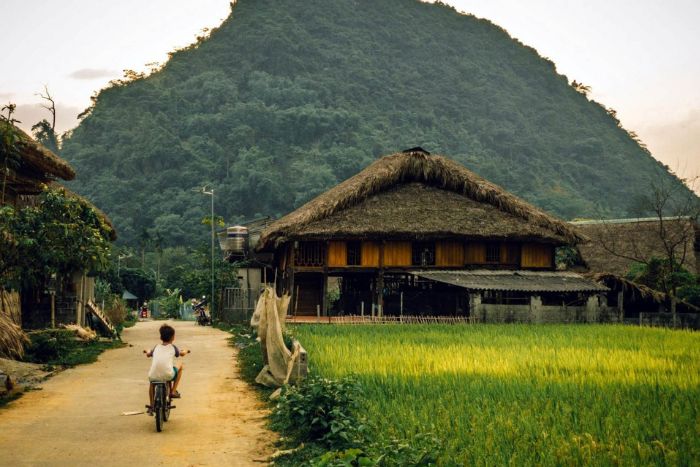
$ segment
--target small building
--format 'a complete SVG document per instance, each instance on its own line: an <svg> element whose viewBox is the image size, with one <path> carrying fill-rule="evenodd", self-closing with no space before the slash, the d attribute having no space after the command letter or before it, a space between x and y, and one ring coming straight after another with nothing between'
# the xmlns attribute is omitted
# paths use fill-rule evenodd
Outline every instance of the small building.
<svg viewBox="0 0 700 467"><path fill-rule="evenodd" d="M587 220L570 222L572 226L588 238L577 245L580 255L588 271L596 274L611 273L622 277L628 273L636 258L649 259L654 257L663 259L668 257L662 236L660 234L662 221L667 241L675 245L680 265L693 274L700 274L700 226L692 219L688 217L653 217L649 218L637 218L602 220Z"/></svg>
<svg viewBox="0 0 700 467"><path fill-rule="evenodd" d="M599 296L606 288L575 273L555 271L555 248L585 239L568 224L545 213L446 157L433 156L418 147L377 160L359 173L271 224L263 232L255 250L272 254L278 292L291 294L289 313L293 315L443 315L467 317L484 321L596 321L602 305Z"/></svg>

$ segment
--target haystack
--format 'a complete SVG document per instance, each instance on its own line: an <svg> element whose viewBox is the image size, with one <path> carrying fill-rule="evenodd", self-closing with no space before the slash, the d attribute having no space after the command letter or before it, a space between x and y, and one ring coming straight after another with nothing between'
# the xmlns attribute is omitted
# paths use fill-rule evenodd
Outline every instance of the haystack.
<svg viewBox="0 0 700 467"><path fill-rule="evenodd" d="M0 314L0 357L14 359L12 358L20 359L24 354L24 345L29 343L29 340L27 336L20 327L13 323L9 317L3 314Z"/></svg>

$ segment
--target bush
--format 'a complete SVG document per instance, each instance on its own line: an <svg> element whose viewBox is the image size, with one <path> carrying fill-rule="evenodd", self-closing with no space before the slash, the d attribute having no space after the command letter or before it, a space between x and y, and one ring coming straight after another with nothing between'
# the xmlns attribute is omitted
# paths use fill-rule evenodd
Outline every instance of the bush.
<svg viewBox="0 0 700 467"><path fill-rule="evenodd" d="M75 336L73 331L61 329L53 329L34 332L29 334L30 341L25 350L24 360L29 362L40 363L46 363L56 361L65 357L75 348L76 344Z"/></svg>
<svg viewBox="0 0 700 467"><path fill-rule="evenodd" d="M127 317L128 310L125 301L117 296L112 295L109 301L105 301L105 309L104 311L106 315L110 320L114 326L120 329Z"/></svg>
<svg viewBox="0 0 700 467"><path fill-rule="evenodd" d="M363 422L356 416L358 408L356 400L361 394L360 386L351 376L338 380L333 380L310 376L297 387L285 386L271 416L273 428L288 435L296 442L318 442L337 449L356 446L361 441L365 428Z"/></svg>

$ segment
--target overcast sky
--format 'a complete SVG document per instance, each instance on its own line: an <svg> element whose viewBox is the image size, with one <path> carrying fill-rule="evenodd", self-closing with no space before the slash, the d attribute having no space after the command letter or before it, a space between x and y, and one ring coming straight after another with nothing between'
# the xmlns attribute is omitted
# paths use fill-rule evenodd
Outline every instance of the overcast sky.
<svg viewBox="0 0 700 467"><path fill-rule="evenodd" d="M686 177L700 174L700 0L446 0L458 9L490 20L508 30L511 35L556 63L559 72L592 87L592 98L617 111L624 127L636 131L657 158ZM229 12L229 0L127 0L111 1L77 0L0 0L0 19L6 46L0 56L0 104L18 103L17 115L26 128L47 115L39 106L40 98L36 95L46 83L58 103L58 129L64 131L77 125L76 115L90 105L90 96L112 79L121 77L124 69L146 70L146 63L166 61L168 51L190 44L203 28L217 27Z"/></svg>

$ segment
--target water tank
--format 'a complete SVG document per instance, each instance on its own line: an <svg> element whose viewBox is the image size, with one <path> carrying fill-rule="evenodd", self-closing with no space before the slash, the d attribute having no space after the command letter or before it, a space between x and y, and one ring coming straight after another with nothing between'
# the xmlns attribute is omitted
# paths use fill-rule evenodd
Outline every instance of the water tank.
<svg viewBox="0 0 700 467"><path fill-rule="evenodd" d="M224 244L224 249L231 252L234 256L245 256L247 250L249 233L247 227L241 226L227 227L226 237Z"/></svg>

